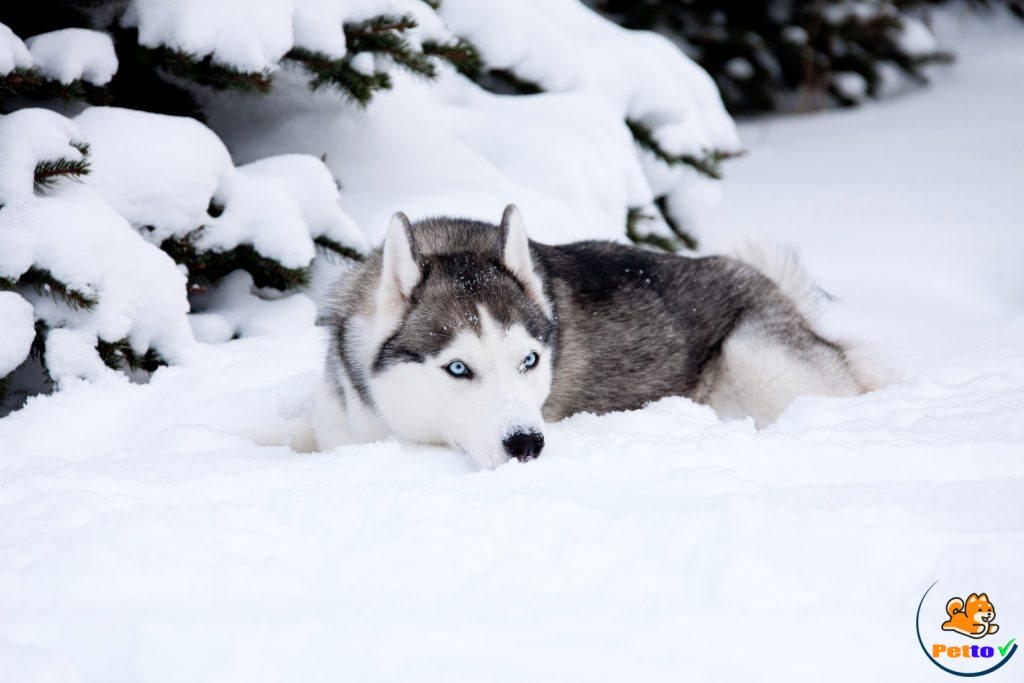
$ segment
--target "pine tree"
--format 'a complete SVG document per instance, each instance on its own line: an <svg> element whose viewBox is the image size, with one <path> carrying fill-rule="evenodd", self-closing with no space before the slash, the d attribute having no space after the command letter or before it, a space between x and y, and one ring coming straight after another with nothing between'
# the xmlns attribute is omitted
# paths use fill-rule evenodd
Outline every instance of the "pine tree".
<svg viewBox="0 0 1024 683"><path fill-rule="evenodd" d="M19 293L33 292L40 297L46 297L73 310L91 311L99 302L94 292L79 290L62 281L47 269L33 265L17 277L6 277L0 274L0 291ZM73 147L81 154L80 158L59 158L40 161L35 167L33 175L33 186L36 194L44 194L61 182L79 180L89 173L88 144L73 142ZM44 388L52 385L46 366L44 352L46 336L49 330L45 322L37 318L35 322L35 334L25 363L35 363L41 371L30 382L29 392L37 391L40 381ZM7 375L0 374L0 414L2 414L7 399L12 372ZM159 363L158 358L154 355L154 363ZM126 340L119 345L128 346ZM1 212L4 204L0 204Z"/></svg>
<svg viewBox="0 0 1024 683"><path fill-rule="evenodd" d="M149 47L140 44L137 29L123 26L119 19L124 3L113 0L35 0L31 2L0 0L0 22L22 39L66 28L86 28L105 32L112 38L119 68L110 82L99 86L81 79L61 84L36 67L20 67L0 75L0 114L58 101L105 105L204 119L204 113L194 93L196 88L262 94L274 88L275 75L272 70L246 71L207 56L202 57L167 46ZM416 47L406 35L418 26L412 15L383 14L343 25L347 51L343 59L297 47L285 54L279 65L301 68L312 90L329 89L358 106L366 106L377 93L393 85L388 68L401 68L427 80L437 77L437 62L447 63L471 78L482 69L482 60L473 45L459 38L448 42L429 40ZM206 226L199 225L187 234L164 239L158 246L188 271L189 294L200 294L237 269L250 273L255 286L289 292L309 285L310 267L287 267L247 243L228 250L202 249L200 242ZM44 268L33 267L17 278L0 278L0 290L36 293L76 310L90 310L98 304L95 294L70 287ZM60 183L77 181L89 175L88 145L78 144L81 158L60 158L41 161L34 170L34 189L41 197ZM116 369L152 371L164 361L156 351L135 352L127 340L97 341L97 352L105 364ZM361 260L360 250L323 235L314 238L317 251L332 258ZM49 383L43 354L48 327L39 320L29 360L41 369L43 381ZM207 212L214 219L225 209L212 200ZM9 382L0 376L0 407Z"/></svg>
<svg viewBox="0 0 1024 683"><path fill-rule="evenodd" d="M777 110L807 110L835 104L849 106L882 92L887 71L897 70L913 81L926 82L925 64L950 61L951 56L935 47L922 25L897 4L879 1L867 3L848 0L792 0L770 3L722 2L715 0L597 0L592 4L625 27L657 30L682 43L693 58L713 76L730 111L744 113Z"/></svg>
<svg viewBox="0 0 1024 683"><path fill-rule="evenodd" d="M273 87L274 75L268 70L248 72L228 64L166 46L148 47L139 44L137 30L124 27L104 9L120 5L116 0L92 0L83 3L72 0L35 0L30 3L4 0L0 4L0 20L22 38L69 27L103 30L113 37L119 64L118 72L108 85L102 89L80 81L65 86L46 78L34 69L18 70L1 78L0 103L14 95L37 100L64 98L204 119L202 109L188 88L175 81L185 81L217 90L266 93ZM383 14L361 21L345 23L343 27L347 45L347 55L339 59L303 48L294 48L285 55L281 63L298 65L307 73L310 89L331 88L357 104L368 105L375 93L392 87L388 70L359 68L360 55L386 56L391 64L428 79L436 77L436 61L445 61L471 77L483 66L478 52L468 41L458 39L446 44L427 40L418 49L405 36L418 25L414 16Z"/></svg>
<svg viewBox="0 0 1024 683"><path fill-rule="evenodd" d="M683 250L695 250L699 247L697 237L669 209L666 196L658 196L650 207L631 206L626 217L625 235L635 244L663 251L676 252ZM653 130L641 121L625 120L625 125L630 132L640 154L646 154L671 167L685 167L691 169L704 178L717 181L723 179L722 162L740 156L740 152L706 148L701 154L676 154L668 151L659 144ZM545 92L541 86L507 69L479 69L473 77L483 87L492 92L510 95L533 95Z"/></svg>
<svg viewBox="0 0 1024 683"><path fill-rule="evenodd" d="M0 114L28 114L31 107L80 113L71 121L36 121L65 135L93 117L100 125L81 137L94 140L92 175L85 146L55 158L42 159L35 171L35 197L28 182L31 163L21 164L18 202L45 213L56 207L77 209L67 198L82 197L100 206L96 235L112 225L135 239L132 228L143 238L139 260L154 257L169 273L170 290L177 292L185 274L190 304L201 306L228 290L228 276L241 269L252 278L251 296L273 299L309 284L313 252L337 259L360 259L366 246L353 222L335 205L341 217L288 219L303 212L293 180L305 188L319 187L318 196L330 195L330 175L326 168L294 168L272 163L257 169L232 166L228 150L211 130L190 138L192 122L162 117L130 120L142 111L204 120L203 103L218 101L218 91L244 94L229 101L233 110L251 106L276 87L283 71L304 78L311 90L332 91L355 107L366 106L404 72L429 82L451 68L489 89L520 94L541 93L542 87L515 71L526 63L516 59L505 69L488 69L478 48L450 27L458 26L500 54L488 32L474 33L473 7L465 4L444 13L440 0L408 0L397 13L387 0L378 0L382 13L337 21L336 25L307 23L346 9L345 3L296 3L284 27L218 14L216 3L189 5L189 22L174 22L175 2L144 19L144 3L127 0L0 0L0 47L15 49L0 54ZM698 176L719 179L723 161L736 153L735 130L712 89L669 44L627 35L594 18L586 8L569 4L566 24L599 27L657 72L673 76L668 94L645 92L634 97L604 86L599 78L600 58L565 64L561 51L554 50L550 72L577 73L569 90L593 91L621 116L623 130L632 133L640 164L630 167L630 196L658 196L622 216L626 233L634 242L658 249L694 248L686 188ZM180 134L196 149L223 151L208 171L213 191L201 182L198 196L188 195L182 220L163 219L164 199L133 201L134 163L153 162L159 152L166 164L149 164L155 174L198 170L171 145L160 144ZM63 273L77 284L73 287L40 265L3 280L0 285L40 305L40 295L52 297L68 309L97 310L96 321L116 297L98 296L103 287L82 287L83 281L102 280L119 266L104 262L103 268ZM149 370L161 361L159 350L172 362L176 353L156 342L154 348L133 347L128 339L106 339L92 326L96 347L83 349L90 366L79 374L103 374L97 359L114 368ZM89 76L83 63L96 55L77 53L70 71L81 74L70 82L53 51L68 34L100 40L108 67L102 77ZM186 319L181 305L176 315L191 342L196 323L209 338L226 339L235 323L220 324L214 314ZM31 356L42 363L44 340L70 337L60 310L50 331L40 322ZM239 207L266 207L293 204L291 212L239 211ZM145 133L169 122L185 125L148 140ZM133 136L134 145L122 145L120 121ZM532 44L534 66L550 51ZM588 31L578 31L567 39L593 42ZM688 112L702 104L700 122L691 122ZM93 339L87 335L76 336L76 352ZM144 346L152 336L138 333L130 341ZM52 359L55 379L68 376ZM78 193L70 183L83 179L86 187ZM192 30L208 21L215 31ZM6 143L22 134L8 129ZM256 239L273 232L279 241ZM22 324L24 340L29 338L30 325ZM25 222L7 222L20 232ZM48 39L51 51L48 59L43 46ZM105 145L102 135L113 130Z"/></svg>

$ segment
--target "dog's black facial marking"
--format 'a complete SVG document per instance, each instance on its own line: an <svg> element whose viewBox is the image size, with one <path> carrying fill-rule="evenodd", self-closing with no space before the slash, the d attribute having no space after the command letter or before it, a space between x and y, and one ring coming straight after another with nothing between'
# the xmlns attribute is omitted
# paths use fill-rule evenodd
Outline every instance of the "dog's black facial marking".
<svg viewBox="0 0 1024 683"><path fill-rule="evenodd" d="M391 366L398 363L409 362L422 363L425 359L422 354L412 349L401 346L398 337L398 332L387 339L381 346L372 366L372 370L376 375Z"/></svg>
<svg viewBox="0 0 1024 683"><path fill-rule="evenodd" d="M489 255L466 252L430 255L421 262L423 277L411 295L408 309L397 329L380 347L372 367L373 373L379 373L400 362L421 362L440 353L462 331L481 333L480 309L485 309L504 329L520 323L533 337L548 345L553 337L555 326L512 274Z"/></svg>

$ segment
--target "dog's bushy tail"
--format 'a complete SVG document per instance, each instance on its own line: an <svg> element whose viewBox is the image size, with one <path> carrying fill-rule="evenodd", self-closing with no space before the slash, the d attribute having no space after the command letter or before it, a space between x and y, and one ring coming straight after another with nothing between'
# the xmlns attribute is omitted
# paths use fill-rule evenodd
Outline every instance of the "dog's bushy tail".
<svg viewBox="0 0 1024 683"><path fill-rule="evenodd" d="M813 326L820 319L824 302L833 298L818 285L803 265L795 250L766 240L751 240L732 250L733 257L753 267L774 282L784 294L788 296L802 316ZM889 366L880 360L881 356L871 347L862 343L848 340L840 340L847 365L864 391L874 391L892 383L897 378Z"/></svg>
<svg viewBox="0 0 1024 683"><path fill-rule="evenodd" d="M812 321L820 317L822 303L827 297L824 291L818 286L802 264L795 250L767 241L751 240L734 249L732 254L735 258L752 266L775 283L793 302L803 316Z"/></svg>

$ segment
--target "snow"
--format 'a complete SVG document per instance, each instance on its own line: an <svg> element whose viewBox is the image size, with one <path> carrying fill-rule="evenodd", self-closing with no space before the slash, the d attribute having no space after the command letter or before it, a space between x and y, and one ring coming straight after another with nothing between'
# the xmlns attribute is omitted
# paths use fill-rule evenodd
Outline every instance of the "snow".
<svg viewBox="0 0 1024 683"><path fill-rule="evenodd" d="M193 342L184 313L188 312L184 277L168 256L146 243L106 202L87 187L72 181L61 181L43 198L33 192L33 175L37 162L60 159L81 160L82 152L70 143L83 140L82 131L71 121L55 113L39 109L24 109L0 118L0 262L0 277L16 281L33 267L50 272L57 280L99 302L92 310L75 310L56 303L55 297L40 291L24 294L35 309L35 316L50 327L69 326L75 330L53 331L47 336L46 361L52 377L60 384L74 377L98 378L111 371L102 366L95 348L98 339L112 342L127 338L134 349L143 352L152 346L170 360L184 359ZM3 335L3 370L12 361L16 365L27 356L21 324L13 335Z"/></svg>
<svg viewBox="0 0 1024 683"><path fill-rule="evenodd" d="M755 72L752 64L744 58L740 57L736 57L725 63L725 71L733 78L740 80L746 80L752 78Z"/></svg>
<svg viewBox="0 0 1024 683"><path fill-rule="evenodd" d="M169 362L184 360L196 346L193 329L203 341L224 340L238 335L257 334L281 324L309 327L315 319L315 305L304 295L276 301L271 292L241 292L243 272L229 278L208 299L212 308L207 316L190 322L185 273L157 245L169 237L193 238L198 249L224 251L246 244L287 267L308 268L316 256L313 238L324 236L355 250L368 249L360 229L339 205L339 191L327 167L316 157L294 154L266 159L236 169L226 148L215 134L196 120L107 107L90 107L72 120L45 109L21 109L0 119L0 277L16 281L33 268L46 270L62 283L98 302L92 309L69 309L55 293L44 291L25 294L48 328L45 359L50 376L60 385L79 377L98 379L113 372L102 364L96 348L98 339L112 343L126 338L139 355L152 348ZM88 161L91 171L77 181L59 180L55 187L36 191L33 172L39 162L61 160ZM28 356L21 325L12 321L12 335L5 335L0 350L0 378ZM18 315L10 303L4 303L4 317ZM239 306L237 311L224 310L229 302ZM89 144L86 158L80 143ZM222 208L210 215L213 204Z"/></svg>
<svg viewBox="0 0 1024 683"><path fill-rule="evenodd" d="M43 75L67 85L77 80L83 80L97 86L105 85L112 79L118 68L118 63L112 40L108 34L92 30L69 28L38 35L28 39L26 43L35 65Z"/></svg>
<svg viewBox="0 0 1024 683"><path fill-rule="evenodd" d="M4 24L0 22L0 75L6 74L17 68L28 68L32 66L32 58L23 41Z"/></svg>
<svg viewBox="0 0 1024 683"><path fill-rule="evenodd" d="M552 91L581 90L597 92L627 118L639 120L655 128L665 124L687 125L690 135L685 147L668 150L674 153L698 153L704 149L737 150L739 145L734 124L725 111L711 77L683 54L667 39L650 32L626 30L598 16L577 0L523 0L512 4L498 0L449 0L442 5L441 15L456 34L466 36L480 47L486 62L494 68L511 70L519 76Z"/></svg>
<svg viewBox="0 0 1024 683"><path fill-rule="evenodd" d="M406 74L394 72L395 90L378 94L365 110L343 105L334 93L310 93L303 80L283 74L263 105L240 116L229 97L212 103L211 124L242 161L297 151L326 158L326 164L342 184L342 205L362 229L369 244L379 244L393 212L403 210L413 219L440 212L497 221L505 204L515 202L522 210L531 234L551 240L567 240L594 237L623 240L626 208L651 202L652 197L632 139L620 116L593 94L563 93L524 97L502 97L485 92L447 70L432 84Z"/></svg>
<svg viewBox="0 0 1024 683"><path fill-rule="evenodd" d="M217 137L200 122L184 117L176 117L108 107L90 107L76 117L76 124L91 145L89 185L108 200L115 209L136 227L153 226L155 241L187 233L204 223L211 198L233 172L230 154Z"/></svg>
<svg viewBox="0 0 1024 683"><path fill-rule="evenodd" d="M837 72L831 75L832 84L838 91L842 95L851 101L858 102L864 99L868 93L868 84L865 78L857 72Z"/></svg>
<svg viewBox="0 0 1024 683"><path fill-rule="evenodd" d="M369 247L363 234L353 219L341 209L338 199L338 188L335 180L324 163L310 155L286 154L273 157L268 157L240 167L242 173L255 178L265 177L271 179L289 194L300 211L301 219L306 225L312 237L327 237L359 251L367 251Z"/></svg>
<svg viewBox="0 0 1024 683"><path fill-rule="evenodd" d="M4 334L0 341L0 377L5 376L13 370L28 356L35 333L33 311L31 304L14 292L0 291L0 329L4 330Z"/></svg>
<svg viewBox="0 0 1024 683"><path fill-rule="evenodd" d="M98 379L113 372L101 364L95 348L98 339L114 342L126 337L137 352L152 347L169 360L185 360L194 343L185 317L188 309L184 277L169 256L151 246L97 195L78 183L67 183L46 197L21 198L7 203L0 213L0 275L16 280L33 265L48 271L61 282L98 300L93 310L72 310L44 294L25 294L35 309L36 316L52 328L66 326L73 329L51 331L47 337L46 362L51 375L60 384L77 377Z"/></svg>
<svg viewBox="0 0 1024 683"><path fill-rule="evenodd" d="M444 65L434 83L392 69L393 90L379 93L365 110L352 109L331 92L309 94L304 76L284 70L276 75L274 90L258 110L239 115L239 97L221 97L209 103L210 124L241 161L298 151L326 158L327 165L342 183L345 208L373 244L380 241L393 211L404 210L413 218L441 211L496 221L496 209L513 200L523 210L531 235L552 241L596 237L623 240L628 209L650 206L656 194L686 195L690 204L676 215L681 220L706 216L719 197L687 168L670 168L638 150L624 122L632 118L649 126L673 154L700 154L709 149L736 150L739 145L734 124L725 112L711 78L667 40L652 33L626 31L589 10L577 0L507 2L451 0L442 4L440 17L451 32L472 40L492 68L513 70L519 77L539 83L548 93L527 97L498 96L483 91ZM440 28L428 24L429 12L409 38L418 41Z"/></svg>
<svg viewBox="0 0 1024 683"><path fill-rule="evenodd" d="M365 248L365 243L351 219L338 207L338 191L326 167L316 158L295 155L278 159L267 159L237 170L226 147L210 129L193 119L114 108L90 107L74 120L92 147L92 171L86 181L135 227L146 229L149 239L158 244L169 237L182 237L203 226L196 243L199 248L225 252L241 244L252 244L257 252L292 268L307 267L316 255L312 237L327 235L354 249ZM224 207L217 217L209 213L211 201Z"/></svg>
<svg viewBox="0 0 1024 683"><path fill-rule="evenodd" d="M218 284L195 299L202 312L190 315L190 323L197 339L210 343L224 342L239 336L255 336L272 333L284 329L302 329L311 327L315 323L317 316L316 306L310 298L302 294L295 294L279 298L269 298L266 292L260 297L254 291L252 275L244 271L235 271L222 279Z"/></svg>
<svg viewBox="0 0 1024 683"><path fill-rule="evenodd" d="M933 34L923 22L912 16L902 16L901 21L901 29L898 42L901 51L913 57L922 57L934 54L938 50L938 45Z"/></svg>
<svg viewBox="0 0 1024 683"><path fill-rule="evenodd" d="M293 46L319 52L334 58L344 57L347 52L343 24L348 21L358 21L387 12L394 15L411 14L422 26L420 33L426 37L450 39L451 35L440 23L428 5L420 0L221 0L215 3L204 0L187 0L171 3L160 0L132 0L122 21L124 25L138 28L140 44L151 47L165 46L188 53L200 59L210 57L216 62L248 72L272 72L277 70L279 61Z"/></svg>
<svg viewBox="0 0 1024 683"><path fill-rule="evenodd" d="M756 234L796 246L824 288L837 298L824 321L837 334L870 340L904 379L883 391L852 399L801 399L772 427L756 432L749 421L720 422L708 409L674 397L635 412L572 418L548 427L543 457L479 473L455 451L388 441L309 454L307 413L323 352L323 333L287 313L278 333L196 348L181 365L161 369L143 386L111 372L91 383L70 379L59 394L36 398L0 424L0 669L24 680L594 680L925 680L930 671L909 631L920 595L937 578L951 591L985 589L1011 625L1024 596L1018 577L1024 554L1024 371L1019 180L1024 158L1019 27L952 21L940 14L938 38L955 43L960 60L928 89L861 109L747 123L741 129L749 155L728 165L725 208L701 233L706 245L718 250ZM527 228L552 241L622 233L613 213L650 191L616 112L603 94L568 92L511 100L471 92L445 76L436 100L401 85L363 112L338 116L326 98L315 97L288 122L287 91L256 114L250 128L225 137L242 161L290 151L328 152L328 163L345 184L344 207L375 242L396 207L417 215L442 208L495 219L506 201L522 199ZM251 284L234 275L224 296L246 296ZM39 204L96 190L74 183ZM390 134L377 164L358 168ZM221 110L213 126L226 131L232 120Z"/></svg>
<svg viewBox="0 0 1024 683"><path fill-rule="evenodd" d="M167 46L191 54L200 59L209 56L219 63L231 65L243 71L257 72L271 69L293 45L292 34L293 3L280 0L220 0L216 3L205 0L180 0L171 4L160 0L133 0L122 23L139 29L139 44L149 47Z"/></svg>
<svg viewBox="0 0 1024 683"><path fill-rule="evenodd" d="M0 204L17 199L31 197L34 193L34 169L40 161L61 159L82 160L82 153L70 143L82 137L72 122L52 111L30 108L16 111L0 118Z"/></svg>

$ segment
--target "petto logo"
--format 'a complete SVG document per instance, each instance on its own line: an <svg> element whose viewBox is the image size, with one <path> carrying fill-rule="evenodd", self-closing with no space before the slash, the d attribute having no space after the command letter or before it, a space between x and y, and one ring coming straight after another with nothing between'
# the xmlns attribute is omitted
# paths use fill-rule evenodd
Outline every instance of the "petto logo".
<svg viewBox="0 0 1024 683"><path fill-rule="evenodd" d="M1008 638L1000 632L1000 627L996 620L996 607L987 593L971 593L962 598L958 594L945 600L943 614L938 616L942 603L938 601L941 594L936 592L930 600L929 595L938 582L934 582L925 592L918 606L916 623L918 640L924 653L934 665L950 674L967 677L982 676L993 672L1007 664L1017 651L1016 638Z"/></svg>

